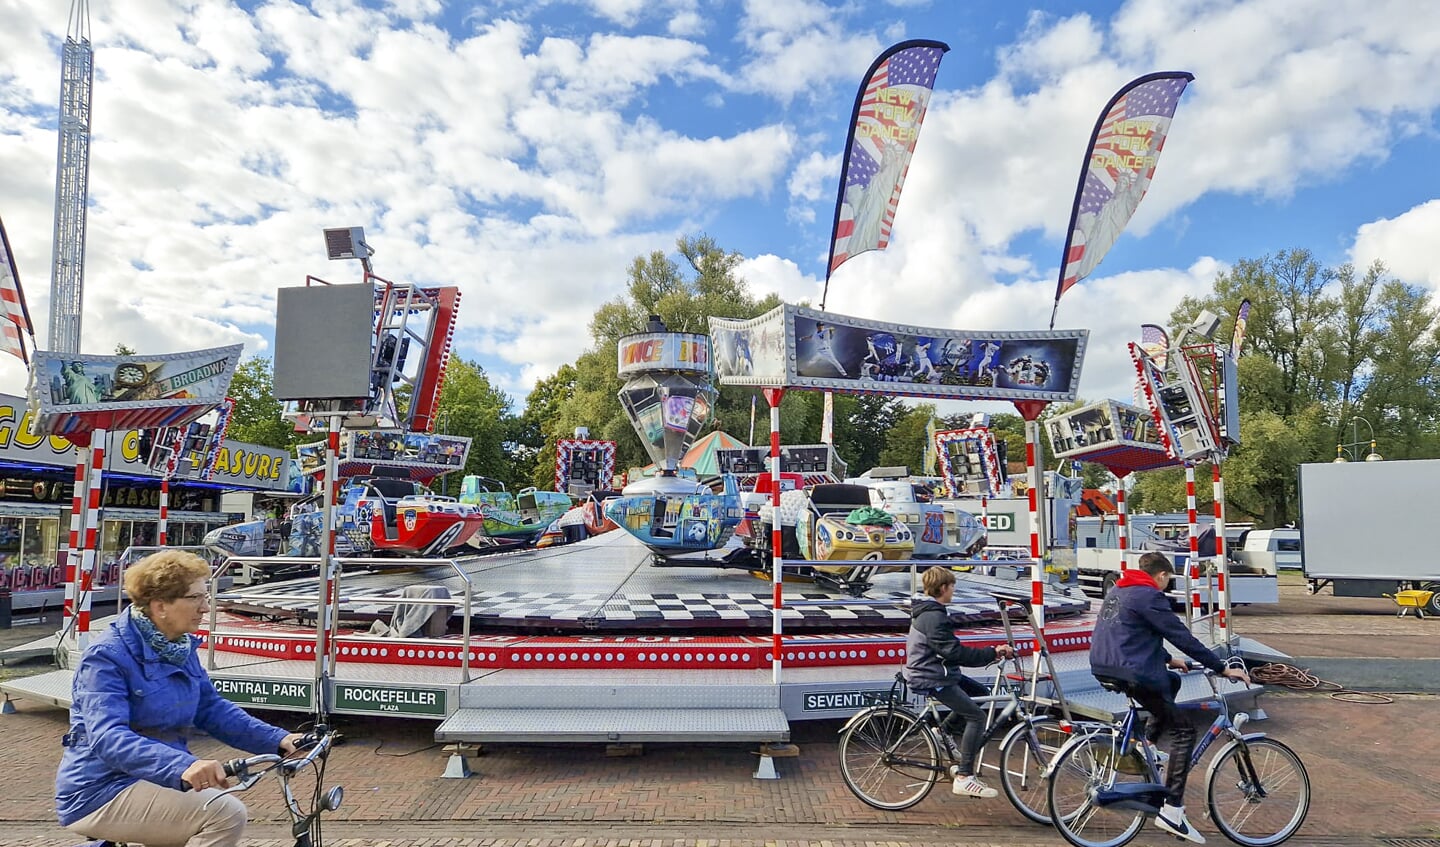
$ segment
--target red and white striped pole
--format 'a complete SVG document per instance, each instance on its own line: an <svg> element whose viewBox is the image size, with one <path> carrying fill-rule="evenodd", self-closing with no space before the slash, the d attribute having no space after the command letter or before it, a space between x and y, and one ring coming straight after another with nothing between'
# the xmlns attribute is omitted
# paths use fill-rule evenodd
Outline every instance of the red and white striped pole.
<svg viewBox="0 0 1440 847"><path fill-rule="evenodd" d="M88 467L90 456L90 448L77 446L75 453L75 474L73 479L70 530L65 556L65 567L64 572L65 584L62 608L62 633L67 633L76 620L77 607L76 603L80 569L85 508L87 503L86 492L88 485Z"/></svg>
<svg viewBox="0 0 1440 847"><path fill-rule="evenodd" d="M1036 450L1039 434L1038 421L1028 419L1025 425L1027 470L1029 481L1027 494L1031 535L1032 579L1032 603L1035 613L1038 638L1043 638L1045 619L1044 590L1045 578L1041 537L1042 529L1040 524L1041 514L1039 503L1043 482L1036 458Z"/></svg>
<svg viewBox="0 0 1440 847"><path fill-rule="evenodd" d="M1048 404L1044 401L1034 400L1016 400L1014 404L1025 422L1026 457L1028 485L1028 503L1031 538L1032 576L1032 597L1037 643L1044 644L1045 607L1044 598L1045 573L1042 544L1044 529L1041 523L1044 513L1041 503L1044 499L1042 469L1037 460L1037 448L1039 441L1039 429L1038 418ZM1039 662L1039 652L1037 648L1035 662Z"/></svg>
<svg viewBox="0 0 1440 847"><path fill-rule="evenodd" d="M1188 525L1189 561L1187 566L1186 595L1186 617L1187 625L1194 623L1196 615L1201 606L1200 587L1200 571L1198 549L1198 524L1194 466L1187 461L1185 468Z"/></svg>
<svg viewBox="0 0 1440 847"><path fill-rule="evenodd" d="M168 510L170 479L166 474L161 481L159 505L159 518L157 526L157 545L161 547L167 546L167 532Z"/></svg>
<svg viewBox="0 0 1440 847"><path fill-rule="evenodd" d="M1120 553L1120 570L1123 574L1128 568L1126 556L1129 546L1130 538L1124 475L1117 475L1119 482L1117 494L1118 542Z"/></svg>
<svg viewBox="0 0 1440 847"><path fill-rule="evenodd" d="M988 513L988 496L985 490L982 489L981 499L982 523L986 531L987 538L986 541L987 548L989 544L988 536L990 531L990 523ZM988 554L982 551L982 558L988 558Z"/></svg>
<svg viewBox="0 0 1440 847"><path fill-rule="evenodd" d="M783 538L781 516L780 404L786 391L782 388L764 388L763 392L770 410L770 436L772 528L772 674L773 682L778 685L782 682L783 610Z"/></svg>
<svg viewBox="0 0 1440 847"><path fill-rule="evenodd" d="M98 544L98 520L103 490L103 475L107 435L107 430L97 428L91 432L90 458L86 491L86 502L79 574L79 587L76 599L77 609L77 646L82 653L88 645L92 596Z"/></svg>
<svg viewBox="0 0 1440 847"><path fill-rule="evenodd" d="M1218 612L1218 623L1223 639L1228 647L1229 641L1230 585L1225 536L1224 486L1219 460L1212 461L1212 475L1214 499L1214 516L1216 528L1217 580L1216 588L1219 595Z"/></svg>

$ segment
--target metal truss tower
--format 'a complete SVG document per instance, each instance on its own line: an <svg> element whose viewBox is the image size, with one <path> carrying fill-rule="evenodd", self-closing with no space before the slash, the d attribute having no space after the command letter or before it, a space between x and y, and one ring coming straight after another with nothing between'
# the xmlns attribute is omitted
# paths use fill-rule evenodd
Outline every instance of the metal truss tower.
<svg viewBox="0 0 1440 847"><path fill-rule="evenodd" d="M93 76L93 52L90 40L89 0L72 0L64 45L60 94L51 296L48 346L51 351L79 353L82 311Z"/></svg>

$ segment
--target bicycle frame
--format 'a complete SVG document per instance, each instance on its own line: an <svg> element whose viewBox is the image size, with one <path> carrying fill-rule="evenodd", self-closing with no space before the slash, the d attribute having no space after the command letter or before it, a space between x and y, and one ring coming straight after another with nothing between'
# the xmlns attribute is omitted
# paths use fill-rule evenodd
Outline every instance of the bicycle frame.
<svg viewBox="0 0 1440 847"><path fill-rule="evenodd" d="M217 796L246 791L271 772L276 773L279 780L282 797L291 820L291 830L295 837L295 847L322 847L319 838L319 819L323 812L338 809L342 803L343 789L339 786L333 786L322 795L324 767L334 736L324 731L302 757L288 758L273 754L263 754L244 759L235 759L225 763L226 773L239 779L237 784L221 792ZM311 767L316 769L316 794L308 812L302 809L290 786L290 781L297 773Z"/></svg>
<svg viewBox="0 0 1440 847"><path fill-rule="evenodd" d="M1203 736L1199 737L1190 759L1189 766L1192 770L1198 764L1212 744L1223 734L1228 734L1233 740L1246 740L1257 737L1263 737L1263 734L1242 735L1239 730L1248 720L1248 714L1241 712L1232 719L1227 702L1220 693L1214 677L1207 674L1206 678L1216 696L1213 701L1205 701L1184 711L1210 711L1217 708L1219 713ZM1120 723L1120 750L1126 750L1134 738L1139 709L1132 699L1126 715ZM1150 771L1150 776L1158 781L1158 771L1147 745L1141 745L1143 756Z"/></svg>
<svg viewBox="0 0 1440 847"><path fill-rule="evenodd" d="M1165 788L1160 779L1157 762L1149 745L1134 745L1146 767L1150 781L1146 783L1125 783L1118 786L1115 781L1116 768L1111 768L1108 784L1098 787L1093 801L1100 807L1115 806L1156 814L1165 800ZM1202 703L1197 708L1203 712L1218 708L1220 713L1197 743L1192 753L1188 767L1192 769L1198 764L1212 744L1223 734L1231 736L1233 743L1243 744L1264 734L1242 735L1239 729L1249 718L1243 711L1232 719L1226 699L1220 694L1214 677L1206 675L1216 698ZM1139 706L1131 698L1126 714L1112 726L1116 729L1110 755L1114 759L1127 755L1137 737ZM1079 743L1081 739L1077 737L1065 746ZM1051 777L1051 771L1047 768L1046 777Z"/></svg>
<svg viewBox="0 0 1440 847"><path fill-rule="evenodd" d="M1011 726L1012 718L1024 710L1024 699L1020 696L1017 685L1007 678L1005 671L1006 662L1002 661L990 694L971 698L976 704L985 708L986 720L980 743L982 748ZM899 738L885 754L887 758L893 755L893 751L911 738L916 731L929 733L936 738L937 748L943 751L945 746L939 743L938 735L942 732L938 701L927 695L923 708L914 711L910 706L914 700L902 678L898 674L884 705L888 713L900 709L913 712L917 720L913 727ZM894 763L942 773L948 772L949 762L937 766L895 757ZM864 717L870 710L863 710L850 718L842 731ZM1032 716L1026 712L1022 718L1029 721ZM1005 661L1015 661L1018 667L1018 658Z"/></svg>

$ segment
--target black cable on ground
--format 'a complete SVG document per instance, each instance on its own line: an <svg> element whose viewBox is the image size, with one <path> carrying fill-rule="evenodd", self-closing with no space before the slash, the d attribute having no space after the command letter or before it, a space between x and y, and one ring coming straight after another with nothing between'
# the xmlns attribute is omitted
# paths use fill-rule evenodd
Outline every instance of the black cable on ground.
<svg viewBox="0 0 1440 847"><path fill-rule="evenodd" d="M1343 702L1379 705L1394 703L1393 698L1384 694L1349 690L1336 683L1324 680L1304 669L1284 663L1275 662L1255 667L1249 672L1255 682L1282 687L1293 690L1328 692L1331 698Z"/></svg>
<svg viewBox="0 0 1440 847"><path fill-rule="evenodd" d="M380 752L385 743L383 738L372 751L373 755L398 758L410 756L418 753L437 748L442 745L438 742L402 753L384 753Z"/></svg>

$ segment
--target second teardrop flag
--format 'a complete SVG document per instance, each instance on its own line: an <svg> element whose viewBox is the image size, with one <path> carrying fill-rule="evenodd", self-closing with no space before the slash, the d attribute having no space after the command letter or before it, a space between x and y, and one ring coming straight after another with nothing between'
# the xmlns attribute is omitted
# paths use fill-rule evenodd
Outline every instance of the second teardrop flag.
<svg viewBox="0 0 1440 847"><path fill-rule="evenodd" d="M1186 72L1162 72L1142 76L1122 87L1110 100L1096 123L1081 171L1061 263L1051 327L1063 293L1092 272L1119 237L1147 191L1180 97L1193 76Z"/></svg>

